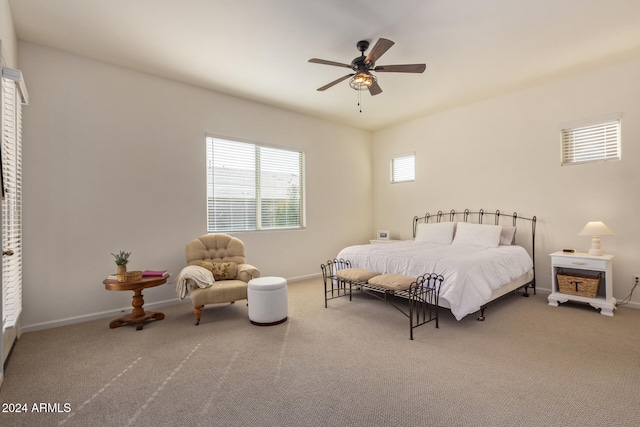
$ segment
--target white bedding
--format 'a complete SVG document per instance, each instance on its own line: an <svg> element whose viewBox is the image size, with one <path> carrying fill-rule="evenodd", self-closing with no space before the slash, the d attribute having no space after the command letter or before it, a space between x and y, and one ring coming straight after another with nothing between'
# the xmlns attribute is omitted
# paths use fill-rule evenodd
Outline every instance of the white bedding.
<svg viewBox="0 0 640 427"><path fill-rule="evenodd" d="M489 301L493 291L511 282L530 271L533 267L532 259L522 246L500 246L493 248L439 244L408 241L391 243L350 246L340 251L337 258L351 261L352 267L363 268L383 274L392 273L417 277L427 273L436 273L443 276L444 280L439 297L446 300L457 320L479 310L481 306Z"/></svg>

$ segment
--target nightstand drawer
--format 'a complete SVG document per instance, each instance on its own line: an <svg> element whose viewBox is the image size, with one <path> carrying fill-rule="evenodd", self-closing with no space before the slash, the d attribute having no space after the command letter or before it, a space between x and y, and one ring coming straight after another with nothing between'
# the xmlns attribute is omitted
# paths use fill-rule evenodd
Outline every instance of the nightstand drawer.
<svg viewBox="0 0 640 427"><path fill-rule="evenodd" d="M553 258L553 265L558 267L575 268L579 269L596 270L606 270L607 260L603 259L594 259L575 257L557 257L557 256Z"/></svg>

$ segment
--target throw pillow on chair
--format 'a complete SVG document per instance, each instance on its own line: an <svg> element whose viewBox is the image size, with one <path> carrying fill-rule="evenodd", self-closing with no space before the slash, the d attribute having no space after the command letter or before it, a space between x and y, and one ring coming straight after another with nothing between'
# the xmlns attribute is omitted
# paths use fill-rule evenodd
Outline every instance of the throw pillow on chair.
<svg viewBox="0 0 640 427"><path fill-rule="evenodd" d="M200 266L212 272L213 276L216 281L227 280L234 280L237 276L237 264L234 262L213 262L201 261Z"/></svg>

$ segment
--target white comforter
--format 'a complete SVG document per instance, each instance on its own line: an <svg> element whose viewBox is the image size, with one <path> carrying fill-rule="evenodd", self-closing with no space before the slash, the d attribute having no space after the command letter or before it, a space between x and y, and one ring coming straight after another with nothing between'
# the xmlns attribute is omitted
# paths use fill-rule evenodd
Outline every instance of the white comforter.
<svg viewBox="0 0 640 427"><path fill-rule="evenodd" d="M439 297L446 300L457 320L479 310L481 306L489 301L493 291L515 280L533 268L533 261L524 248L517 246L500 246L496 248L486 248L475 246L446 245L408 241L389 243L351 246L340 251L337 258L351 261L353 267L363 268L384 274L393 273L417 277L427 273L436 273L443 276L444 280Z"/></svg>

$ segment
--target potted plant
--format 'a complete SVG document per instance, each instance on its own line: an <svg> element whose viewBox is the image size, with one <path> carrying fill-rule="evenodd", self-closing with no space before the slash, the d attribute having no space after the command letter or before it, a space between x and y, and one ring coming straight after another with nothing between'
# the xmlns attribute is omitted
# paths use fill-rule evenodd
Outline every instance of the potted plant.
<svg viewBox="0 0 640 427"><path fill-rule="evenodd" d="M126 272L127 271L126 266L126 265L129 261L129 257L132 253L130 252L121 251L117 253L110 253L114 256L116 265L117 265L117 274L122 274Z"/></svg>

